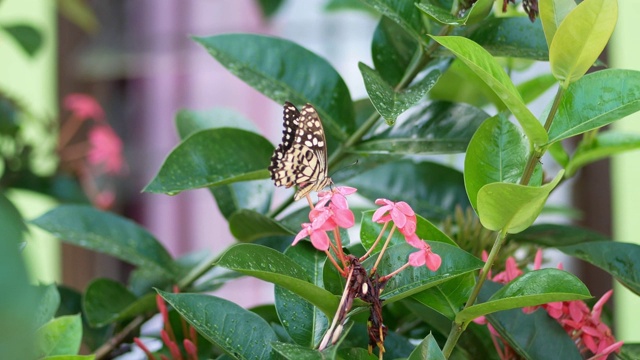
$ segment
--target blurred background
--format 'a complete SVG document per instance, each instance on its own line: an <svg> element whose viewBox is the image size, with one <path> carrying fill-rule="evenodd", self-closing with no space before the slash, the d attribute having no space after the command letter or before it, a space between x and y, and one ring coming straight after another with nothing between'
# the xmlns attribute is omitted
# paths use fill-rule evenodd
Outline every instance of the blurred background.
<svg viewBox="0 0 640 360"><path fill-rule="evenodd" d="M179 140L173 120L180 109L205 110L217 107L229 108L252 120L272 142L280 140L282 106L273 102L230 74L189 37L232 32L262 33L287 38L325 57L344 78L355 100L367 96L357 65L358 60L371 65L370 41L378 19L353 0L116 0L102 1L64 0L0 0L0 164L0 184L28 220L36 217L59 202L84 201L133 219L154 234L175 257L205 248L218 253L234 241L209 192L203 189L172 196L140 193L142 188L153 178L163 160ZM576 208L575 223L621 241L640 242L635 231L640 212L636 204L640 203L640 155L636 152L588 165L577 177L553 194L553 206ZM55 241L32 227L28 246L24 250L34 282L57 282L81 290L96 276L126 280L130 267L114 259ZM614 36L603 59L610 67L640 69L640 50L634 37L640 25L634 18L640 14L640 4L632 0L619 0L620 16ZM244 278L215 293L247 307L272 300L272 287L254 279ZM596 298L612 287L611 278L595 268L577 263L566 265L586 283ZM640 318L640 306L618 286L614 295L618 313L629 319ZM617 324L620 339L630 339L634 332L620 319ZM550 99L549 94L533 103L533 113L539 115ZM615 126L640 132L639 122L628 119ZM527 71L548 72L547 63L540 63ZM447 155L439 160L449 163L461 163Z"/></svg>

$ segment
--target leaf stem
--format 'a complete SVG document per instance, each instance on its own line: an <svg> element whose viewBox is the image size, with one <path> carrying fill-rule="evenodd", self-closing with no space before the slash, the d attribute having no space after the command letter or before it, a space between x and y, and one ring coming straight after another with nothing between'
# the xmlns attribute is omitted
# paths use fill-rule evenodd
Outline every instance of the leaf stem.
<svg viewBox="0 0 640 360"><path fill-rule="evenodd" d="M147 317L140 315L135 318L124 328L96 350L95 355L95 359L98 360L105 358L121 343L136 329L141 326L143 322L147 320Z"/></svg>
<svg viewBox="0 0 640 360"><path fill-rule="evenodd" d="M494 244L480 273L477 281L467 302L464 307L465 309L473 305L475 302L482 286L486 280L489 272L491 269L496 257L506 238L506 227L497 235ZM468 323L460 323L453 321L452 328L442 351L446 358L449 358L459 338L464 330L465 330Z"/></svg>

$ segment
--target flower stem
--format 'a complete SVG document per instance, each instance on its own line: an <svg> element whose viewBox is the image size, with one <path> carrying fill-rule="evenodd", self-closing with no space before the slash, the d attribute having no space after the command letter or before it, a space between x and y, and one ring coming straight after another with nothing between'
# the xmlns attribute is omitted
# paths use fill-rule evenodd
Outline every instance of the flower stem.
<svg viewBox="0 0 640 360"><path fill-rule="evenodd" d="M340 227L335 227L333 230L334 237L336 244L337 250L336 252L345 270L347 266L346 259L343 249L339 228Z"/></svg>
<svg viewBox="0 0 640 360"><path fill-rule="evenodd" d="M479 277L464 308L468 308L474 304L492 266L498 253L506 238L506 229L503 229L496 237L494 244L482 269L479 275ZM450 333L444 346L442 351L446 358L449 358L458 340L468 323L460 323L454 322Z"/></svg>
<svg viewBox="0 0 640 360"><path fill-rule="evenodd" d="M377 238L372 245L368 251L361 257L358 260L360 263L367 259L369 256L374 250L385 232L389 222L385 222L382 229Z"/></svg>
<svg viewBox="0 0 640 360"><path fill-rule="evenodd" d="M338 264L334 258L328 250L325 250L325 253L334 266L344 278L345 274L346 276L346 273Z"/></svg>
<svg viewBox="0 0 640 360"><path fill-rule="evenodd" d="M389 243L396 228L396 225L394 224L391 229L389 234L377 258L375 263L370 272L371 275L375 274L375 273L384 253Z"/></svg>
<svg viewBox="0 0 640 360"><path fill-rule="evenodd" d="M387 281L391 278L399 273L408 267L411 266L409 262L408 262L396 270L391 273L380 278L379 277L379 282L382 283L386 282Z"/></svg>

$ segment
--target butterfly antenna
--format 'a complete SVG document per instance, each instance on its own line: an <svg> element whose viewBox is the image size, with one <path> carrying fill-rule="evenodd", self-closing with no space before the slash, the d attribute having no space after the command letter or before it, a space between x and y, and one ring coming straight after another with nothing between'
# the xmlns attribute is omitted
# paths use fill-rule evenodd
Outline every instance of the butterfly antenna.
<svg viewBox="0 0 640 360"><path fill-rule="evenodd" d="M359 160L357 158L354 162L344 167L339 169L332 173L330 177L333 178L334 175L341 171L345 170L358 164ZM331 185L333 185L333 181L332 180Z"/></svg>

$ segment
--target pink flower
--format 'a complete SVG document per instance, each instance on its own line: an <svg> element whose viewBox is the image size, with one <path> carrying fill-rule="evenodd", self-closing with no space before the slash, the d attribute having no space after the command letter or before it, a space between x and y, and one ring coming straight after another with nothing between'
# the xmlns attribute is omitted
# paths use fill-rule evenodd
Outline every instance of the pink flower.
<svg viewBox="0 0 640 360"><path fill-rule="evenodd" d="M404 235L410 235L416 232L416 215L410 205L403 201L394 202L386 199L379 199L375 201L377 205L382 205L379 209L374 212L372 220L378 223L385 223L392 219L393 222Z"/></svg>
<svg viewBox="0 0 640 360"><path fill-rule="evenodd" d="M310 237L313 246L317 249L323 251L328 250L330 240L325 231L335 228L334 224L331 220L331 213L327 210L314 210L310 214L311 223L303 223L302 225L303 229L297 234L292 244L293 246L303 238Z"/></svg>
<svg viewBox="0 0 640 360"><path fill-rule="evenodd" d="M513 257L509 257L506 261L505 266L505 270L493 276L492 281L500 283L505 284L510 282L521 275L522 275L522 271L519 269L515 260Z"/></svg>
<svg viewBox="0 0 640 360"><path fill-rule="evenodd" d="M432 271L438 270L440 266L442 261L440 256L432 252L430 247L425 241L418 240L418 242L415 242L416 246L412 243L409 244L420 249L419 251L410 254L408 262L411 266L418 267L425 265Z"/></svg>
<svg viewBox="0 0 640 360"><path fill-rule="evenodd" d="M101 209L108 209L114 204L115 200L115 195L114 191L106 190L99 193L94 197L93 201L96 206L97 207Z"/></svg>
<svg viewBox="0 0 640 360"><path fill-rule="evenodd" d="M346 196L358 191L354 188L348 187L336 187L333 190L319 193L319 200L310 214L310 220L318 215L313 215L323 211L328 211L330 215L328 220L332 226L328 229L332 229L338 226L342 228L351 228L355 223L355 218L353 212L349 208L346 200Z"/></svg>
<svg viewBox="0 0 640 360"><path fill-rule="evenodd" d="M319 199L315 206L316 207L323 207L330 201L335 207L343 209L349 209L348 204L346 198L346 196L350 195L356 192L358 190L356 188L344 186L334 187L331 191L325 191L317 193Z"/></svg>
<svg viewBox="0 0 640 360"><path fill-rule="evenodd" d="M106 173L119 173L123 167L122 146L122 142L115 132L108 125L100 125L92 128L88 134L89 142L91 146L86 157L91 165L103 165Z"/></svg>
<svg viewBox="0 0 640 360"><path fill-rule="evenodd" d="M105 121L105 115L103 109L93 97L84 94L74 93L66 96L64 100L64 107L68 110L72 112L75 117L82 121L89 119L93 119L97 121Z"/></svg>

